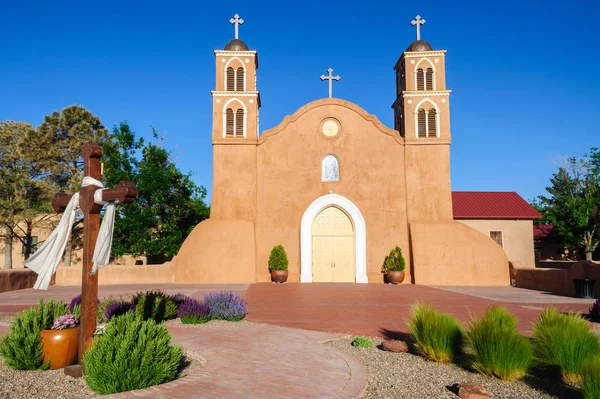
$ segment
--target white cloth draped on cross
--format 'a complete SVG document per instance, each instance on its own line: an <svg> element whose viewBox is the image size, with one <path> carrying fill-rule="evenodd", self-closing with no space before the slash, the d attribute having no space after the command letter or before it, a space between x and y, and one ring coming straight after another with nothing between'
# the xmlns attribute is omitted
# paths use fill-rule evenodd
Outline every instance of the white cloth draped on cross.
<svg viewBox="0 0 600 399"><path fill-rule="evenodd" d="M47 290L51 279L57 268L64 253L67 243L70 238L73 224L79 204L79 193L75 193L69 202L59 223L42 245L31 257L23 262L25 266L37 273L38 277L33 288ZM105 211L94 250L92 274L109 263L114 227L116 201L106 202L102 201L102 189L95 190L94 196L94 202L99 205L108 204ZM101 182L86 175L83 179L82 187L91 186L104 187Z"/></svg>

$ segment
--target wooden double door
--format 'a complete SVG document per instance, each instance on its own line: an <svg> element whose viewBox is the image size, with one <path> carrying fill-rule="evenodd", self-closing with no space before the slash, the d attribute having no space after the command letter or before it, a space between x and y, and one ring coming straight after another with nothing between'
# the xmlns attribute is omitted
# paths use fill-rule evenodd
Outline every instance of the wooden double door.
<svg viewBox="0 0 600 399"><path fill-rule="evenodd" d="M312 229L312 269L314 282L355 282L355 246L354 227L350 218L344 211L334 206L325 209L319 213L313 222Z"/></svg>

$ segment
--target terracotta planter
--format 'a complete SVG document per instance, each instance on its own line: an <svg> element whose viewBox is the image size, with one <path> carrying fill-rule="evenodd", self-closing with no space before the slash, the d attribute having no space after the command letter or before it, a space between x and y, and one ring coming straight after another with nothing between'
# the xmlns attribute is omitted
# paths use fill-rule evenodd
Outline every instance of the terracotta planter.
<svg viewBox="0 0 600 399"><path fill-rule="evenodd" d="M43 346L42 350L43 360L44 364L50 359L50 369L59 369L76 363L78 352L78 344L80 331L80 327L62 330L42 330L40 334Z"/></svg>
<svg viewBox="0 0 600 399"><path fill-rule="evenodd" d="M399 284L403 282L405 277L405 272L403 271L389 271L389 269L386 273L387 281L391 284Z"/></svg>
<svg viewBox="0 0 600 399"><path fill-rule="evenodd" d="M273 282L278 283L284 283L287 281L288 275L288 271L286 270L271 270L271 277Z"/></svg>

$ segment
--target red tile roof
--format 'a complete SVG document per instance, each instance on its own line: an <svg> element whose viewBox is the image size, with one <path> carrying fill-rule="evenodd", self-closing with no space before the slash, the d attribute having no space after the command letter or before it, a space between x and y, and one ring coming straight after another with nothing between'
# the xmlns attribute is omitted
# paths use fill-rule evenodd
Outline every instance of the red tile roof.
<svg viewBox="0 0 600 399"><path fill-rule="evenodd" d="M535 219L542 216L520 196L515 192L452 192L453 214L455 219Z"/></svg>
<svg viewBox="0 0 600 399"><path fill-rule="evenodd" d="M548 238L551 234L553 235L557 235L557 233L554 229L553 225L547 224L549 225L535 225L533 226L533 230L534 240L543 239L544 239Z"/></svg>

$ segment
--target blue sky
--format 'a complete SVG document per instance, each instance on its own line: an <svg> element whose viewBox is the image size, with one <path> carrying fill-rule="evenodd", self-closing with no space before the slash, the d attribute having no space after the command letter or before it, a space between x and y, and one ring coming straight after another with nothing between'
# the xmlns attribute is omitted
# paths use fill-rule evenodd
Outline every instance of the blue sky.
<svg viewBox="0 0 600 399"><path fill-rule="evenodd" d="M261 130L269 129L306 103L327 96L327 83L318 79L330 67L343 78L334 84L334 95L356 103L393 128L394 65L404 49L415 39L415 30L409 23L419 13L427 22L421 34L436 49L447 49L447 86L450 90L452 142L451 165L453 190L516 191L527 199L543 193L556 166L552 160L564 156L581 156L593 146L600 146L598 123L600 92L600 26L597 22L600 6L594 0L556 1L453 2L433 0L426 2L388 1L307 1L299 2L233 1L223 2L183 1L36 1L22 2L3 0L0 12L0 118L40 124L44 115L72 104L81 104L99 116L108 128L126 119L137 134L149 138L152 125L164 138L181 170L193 172L195 180L210 191L212 183L211 96L215 78L213 49L221 49L234 33L228 19L238 12L245 22L240 28L240 38L259 53L258 84L262 99Z"/></svg>

